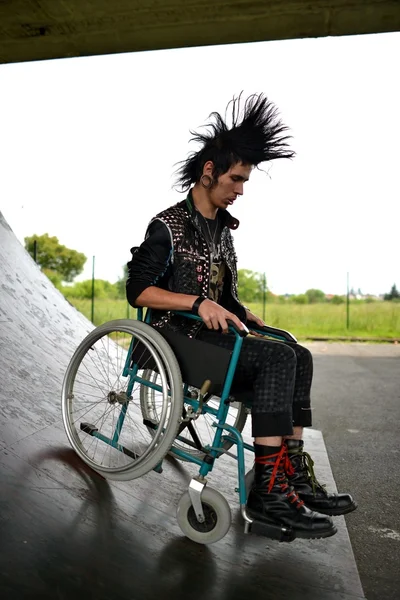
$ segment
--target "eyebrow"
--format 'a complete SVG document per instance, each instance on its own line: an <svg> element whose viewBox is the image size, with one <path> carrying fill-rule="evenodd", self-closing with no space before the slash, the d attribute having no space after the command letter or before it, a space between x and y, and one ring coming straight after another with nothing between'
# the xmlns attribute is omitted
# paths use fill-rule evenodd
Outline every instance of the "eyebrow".
<svg viewBox="0 0 400 600"><path fill-rule="evenodd" d="M232 172L231 177L236 177L242 181L246 182L250 179L238 174L233 173Z"/></svg>

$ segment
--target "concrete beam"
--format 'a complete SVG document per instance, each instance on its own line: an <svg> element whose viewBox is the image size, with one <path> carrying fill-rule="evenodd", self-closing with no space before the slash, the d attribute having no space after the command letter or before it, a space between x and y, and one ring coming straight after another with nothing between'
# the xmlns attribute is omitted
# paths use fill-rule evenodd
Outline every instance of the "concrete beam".
<svg viewBox="0 0 400 600"><path fill-rule="evenodd" d="M400 0L162 0L52 0L1 0L0 5L0 63L5 63L172 48L285 39L389 32L400 30Z"/></svg>

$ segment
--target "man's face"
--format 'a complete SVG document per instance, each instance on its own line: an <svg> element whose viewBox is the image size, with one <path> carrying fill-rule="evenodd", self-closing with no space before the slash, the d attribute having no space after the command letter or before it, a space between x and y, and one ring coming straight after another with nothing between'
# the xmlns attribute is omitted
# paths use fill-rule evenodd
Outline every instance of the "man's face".
<svg viewBox="0 0 400 600"><path fill-rule="evenodd" d="M238 196L243 195L243 187L245 182L249 179L252 169L252 165L245 165L241 163L238 163L233 166L225 173L221 175L215 185L210 189L210 199L212 203L216 208L227 209L235 201Z"/></svg>

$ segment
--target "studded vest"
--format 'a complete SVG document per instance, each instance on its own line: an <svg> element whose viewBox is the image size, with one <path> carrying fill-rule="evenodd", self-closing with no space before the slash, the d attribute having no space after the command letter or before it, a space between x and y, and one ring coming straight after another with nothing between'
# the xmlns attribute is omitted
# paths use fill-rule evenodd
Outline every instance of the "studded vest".
<svg viewBox="0 0 400 600"><path fill-rule="evenodd" d="M159 213L151 222L159 220L166 226L170 234L172 249L170 264L167 271L167 290L174 292L198 296L208 296L210 280L210 268L211 260L210 251L200 225L197 212L194 208L190 193L187 199ZM229 212L225 211L220 215L222 219L221 244L221 254L229 272L230 288L228 297L223 306L245 321L245 311L238 298L237 287L237 259L230 229L236 229L240 222L231 216ZM195 336L203 323L174 315L169 311L158 311L152 310L152 325L160 327L164 327L185 333L191 337Z"/></svg>

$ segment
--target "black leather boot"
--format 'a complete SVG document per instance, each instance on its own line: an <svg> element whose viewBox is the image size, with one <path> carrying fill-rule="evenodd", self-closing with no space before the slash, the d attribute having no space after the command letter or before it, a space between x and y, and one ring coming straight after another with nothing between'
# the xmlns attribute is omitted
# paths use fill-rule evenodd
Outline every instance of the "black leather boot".
<svg viewBox="0 0 400 600"><path fill-rule="evenodd" d="M356 509L357 505L350 494L342 493L344 494L328 493L323 485L318 482L314 473L314 463L309 454L303 451L303 441L289 439L285 441L289 458L289 462L286 466L286 472L289 482L295 489L299 497L307 507L323 514L334 516L346 514Z"/></svg>
<svg viewBox="0 0 400 600"><path fill-rule="evenodd" d="M256 521L260 521L271 528L281 527L292 533L292 539L298 537L307 539L328 537L333 535L338 531L330 518L316 513L306 508L292 487L289 485L285 471L285 462L288 461L286 448L283 444L281 448L276 454L265 455L266 451L264 446L255 445L256 456L255 461L255 477L248 498L246 510L248 516Z"/></svg>

